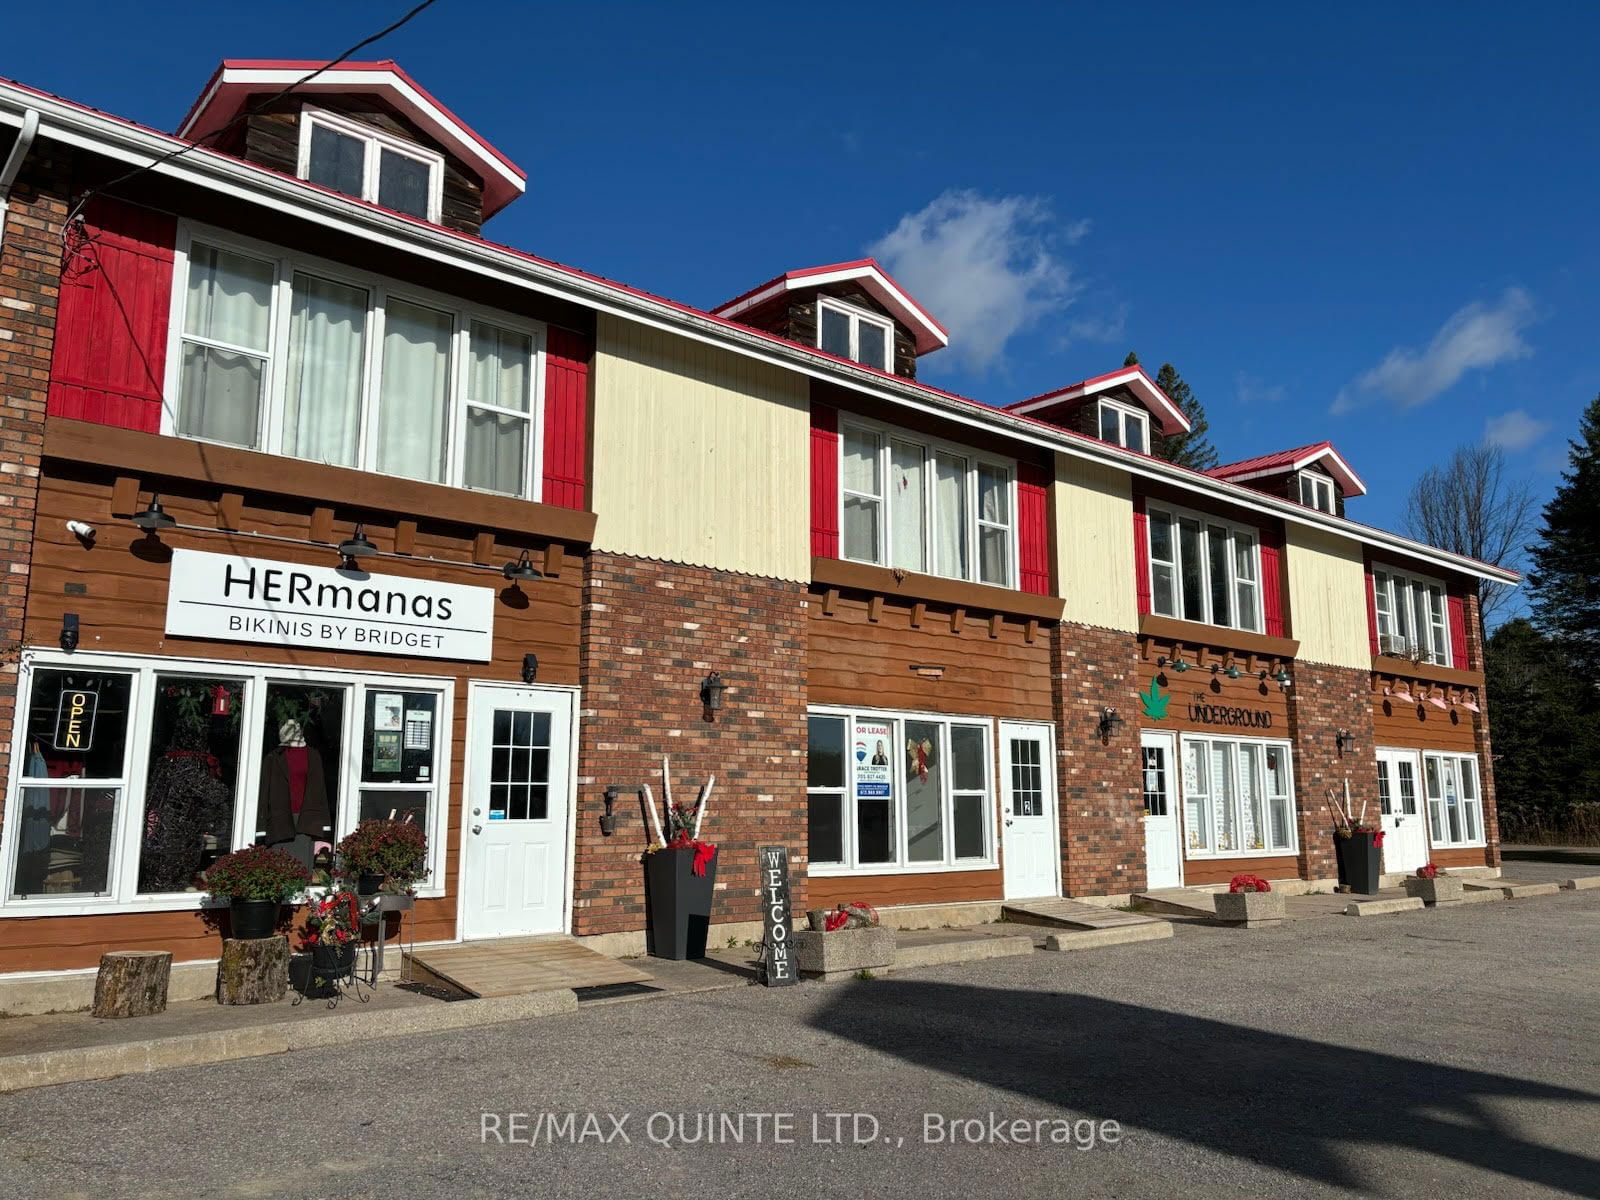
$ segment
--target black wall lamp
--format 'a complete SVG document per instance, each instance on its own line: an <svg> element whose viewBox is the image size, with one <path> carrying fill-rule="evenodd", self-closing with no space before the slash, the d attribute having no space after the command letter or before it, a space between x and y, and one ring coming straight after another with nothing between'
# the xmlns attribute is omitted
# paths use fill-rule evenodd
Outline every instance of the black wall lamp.
<svg viewBox="0 0 1600 1200"><path fill-rule="evenodd" d="M521 670L521 679L524 684L533 684L537 679L539 664L538 656L534 653L527 653L523 655Z"/></svg>
<svg viewBox="0 0 1600 1200"><path fill-rule="evenodd" d="M617 819L614 810L615 805L620 789L613 785L606 788L603 795L604 811L598 822L603 836L612 836L615 832Z"/></svg>
<svg viewBox="0 0 1600 1200"><path fill-rule="evenodd" d="M525 548L517 560L506 563L501 570L506 580L516 583L528 582L544 578L543 574L532 565L529 552Z"/></svg>
<svg viewBox="0 0 1600 1200"><path fill-rule="evenodd" d="M1339 754L1343 755L1351 750L1355 743L1355 735L1346 729L1341 729L1336 732L1335 739L1336 748Z"/></svg>
<svg viewBox="0 0 1600 1200"><path fill-rule="evenodd" d="M78 614L69 612L63 614L59 642L62 650L67 653L71 653L78 647L80 639L80 624Z"/></svg>
<svg viewBox="0 0 1600 1200"><path fill-rule="evenodd" d="M341 567L350 571L358 568L358 559L373 556L376 552L376 547L365 535L364 524L357 522L352 536L339 544L338 551L341 557Z"/></svg>
<svg viewBox="0 0 1600 1200"><path fill-rule="evenodd" d="M133 515L132 520L135 525L149 534L156 534L175 525L175 519L166 512L161 504L159 494L152 493L149 505Z"/></svg>
<svg viewBox="0 0 1600 1200"><path fill-rule="evenodd" d="M1102 738L1108 740L1120 732L1125 722L1114 706L1105 706L1102 711L1098 724L1098 730Z"/></svg>
<svg viewBox="0 0 1600 1200"><path fill-rule="evenodd" d="M1180 673L1185 672L1190 668L1190 664L1180 657L1171 659L1164 656L1157 659L1157 663L1158 669L1165 669L1170 666L1175 671Z"/></svg>
<svg viewBox="0 0 1600 1200"><path fill-rule="evenodd" d="M709 720L715 720L715 714L722 708L723 696L727 686L723 681L719 672L713 671L702 680L700 687L700 698Z"/></svg>

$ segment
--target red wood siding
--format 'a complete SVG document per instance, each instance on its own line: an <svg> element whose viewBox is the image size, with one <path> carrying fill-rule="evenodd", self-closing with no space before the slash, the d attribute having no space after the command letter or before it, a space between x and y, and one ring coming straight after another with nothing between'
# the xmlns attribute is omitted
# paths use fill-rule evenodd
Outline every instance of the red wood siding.
<svg viewBox="0 0 1600 1200"><path fill-rule="evenodd" d="M588 386L592 348L586 336L556 327L549 328L546 358L545 403L543 434L543 503L581 511L585 509L587 441Z"/></svg>
<svg viewBox="0 0 1600 1200"><path fill-rule="evenodd" d="M49 414L151 433L160 432L175 243L175 218L119 201L98 197L85 210L85 240L75 241L64 259L48 406Z"/></svg>
<svg viewBox="0 0 1600 1200"><path fill-rule="evenodd" d="M1365 594L1370 644L1372 654L1376 656L1379 652L1379 640L1375 600L1375 587L1372 569L1369 565L1365 571Z"/></svg>
<svg viewBox="0 0 1600 1200"><path fill-rule="evenodd" d="M1283 593L1283 539L1280 529L1269 526L1260 530L1260 560L1265 634L1274 637L1285 637Z"/></svg>
<svg viewBox="0 0 1600 1200"><path fill-rule="evenodd" d="M1135 496L1133 511L1133 533L1134 537L1137 608L1140 615L1149 614L1152 610L1148 525L1144 496Z"/></svg>
<svg viewBox="0 0 1600 1200"><path fill-rule="evenodd" d="M1452 662L1457 669L1471 669L1475 666L1468 661L1467 621L1465 596L1459 593L1450 593L1447 598L1447 606Z"/></svg>
<svg viewBox="0 0 1600 1200"><path fill-rule="evenodd" d="M1038 464L1019 463L1017 498L1020 590L1040 595L1050 595L1048 495L1051 479L1050 473Z"/></svg>
<svg viewBox="0 0 1600 1200"><path fill-rule="evenodd" d="M811 407L811 543L813 557L836 558L840 556L839 506L840 502L838 411L830 406L813 403Z"/></svg>

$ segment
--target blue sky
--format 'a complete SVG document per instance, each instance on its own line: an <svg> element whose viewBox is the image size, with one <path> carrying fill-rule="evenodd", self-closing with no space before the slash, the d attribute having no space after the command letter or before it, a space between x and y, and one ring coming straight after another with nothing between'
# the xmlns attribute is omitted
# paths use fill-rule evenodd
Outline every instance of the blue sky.
<svg viewBox="0 0 1600 1200"><path fill-rule="evenodd" d="M1595 5L1333 5L1313 14L1283 5L803 5L532 5L444 0L363 57L392 57L529 172L529 192L485 229L493 238L694 304L709 307L782 270L878 253L954 333L953 347L923 361L926 381L1000 404L1116 367L1131 346L1151 369L1170 359L1205 403L1224 460L1331 437L1372 488L1350 515L1395 528L1412 479L1460 442L1496 438L1543 498L1554 485L1581 408L1600 388L1600 224L1596 211L1600 77L1588 68L1600 31ZM0 73L170 130L221 57L327 57L400 14L396 3L165 4L161 12L90 1L74 6L65 38L59 6L24 6L8 14Z"/></svg>

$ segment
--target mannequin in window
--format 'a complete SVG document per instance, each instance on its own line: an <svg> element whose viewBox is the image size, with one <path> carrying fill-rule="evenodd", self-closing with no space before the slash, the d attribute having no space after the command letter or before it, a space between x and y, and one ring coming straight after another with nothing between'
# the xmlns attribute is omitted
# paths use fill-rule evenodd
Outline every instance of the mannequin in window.
<svg viewBox="0 0 1600 1200"><path fill-rule="evenodd" d="M290 852L309 869L313 864L316 845L331 840L332 822L322 756L308 744L300 721L288 718L279 726L279 745L265 756L262 768L257 840Z"/></svg>

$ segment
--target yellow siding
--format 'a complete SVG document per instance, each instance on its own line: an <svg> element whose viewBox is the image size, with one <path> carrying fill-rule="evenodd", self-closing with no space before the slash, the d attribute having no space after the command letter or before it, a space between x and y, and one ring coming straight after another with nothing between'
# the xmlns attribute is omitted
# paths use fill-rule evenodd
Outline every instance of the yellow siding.
<svg viewBox="0 0 1600 1200"><path fill-rule="evenodd" d="M1054 506L1059 589L1065 601L1065 621L1135 632L1138 624L1133 533L1132 478L1126 471L1057 454Z"/></svg>
<svg viewBox="0 0 1600 1200"><path fill-rule="evenodd" d="M600 314L594 372L593 507L598 516L594 544L603 550L788 580L809 580L809 418L807 381L801 376L641 325Z"/></svg>
<svg viewBox="0 0 1600 1200"><path fill-rule="evenodd" d="M1287 527L1285 544L1290 635L1300 641L1299 657L1308 661L1359 669L1371 669L1371 655L1364 590L1364 563L1359 543L1333 534L1291 524Z"/></svg>

